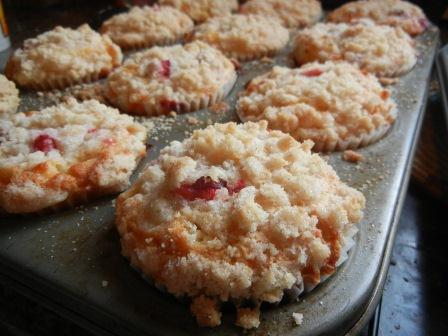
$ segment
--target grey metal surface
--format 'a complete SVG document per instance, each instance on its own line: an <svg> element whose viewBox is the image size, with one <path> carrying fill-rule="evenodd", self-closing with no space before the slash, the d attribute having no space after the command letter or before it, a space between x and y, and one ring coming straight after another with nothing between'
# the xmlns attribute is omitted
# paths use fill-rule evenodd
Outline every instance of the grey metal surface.
<svg viewBox="0 0 448 336"><path fill-rule="evenodd" d="M441 95L445 113L446 117L447 125L448 127L448 45L446 45L442 48L441 48L437 54L436 60L437 72Z"/></svg>
<svg viewBox="0 0 448 336"><path fill-rule="evenodd" d="M41 217L37 216L0 218L0 275L61 312L94 330L108 334L194 335L234 335L243 332L232 324L234 316L225 313L223 326L214 329L198 328L186 305L148 285L128 264L120 254L119 238L113 226L114 212L112 197L79 208ZM339 152L326 156L344 181L364 192L367 199L365 217L359 225L357 244L352 250L348 260L331 278L303 297L301 302L265 308L262 313L262 322L259 328L248 333L255 335L315 335L322 334L341 335L347 333L354 326L353 333L364 323L376 304L383 284L403 194L406 188L412 154L425 104L428 81L438 41L438 32L433 28L418 39L420 60L415 69L392 87L394 98L398 101L399 117L391 132L381 141L360 151L366 158L359 166L342 161ZM150 147L147 161L156 158L159 150L171 141L184 139L188 133L209 123L238 120L233 109L226 113L216 113L205 110L169 119L157 118L149 140ZM237 94L251 78L269 69L273 64L253 62L243 65L240 78L227 101L233 107ZM32 94L25 94L21 109L38 108L45 103ZM294 326L292 312L304 313L304 323L300 326ZM275 61L279 64L293 65L286 53ZM195 117L199 122L195 123L189 117Z"/></svg>

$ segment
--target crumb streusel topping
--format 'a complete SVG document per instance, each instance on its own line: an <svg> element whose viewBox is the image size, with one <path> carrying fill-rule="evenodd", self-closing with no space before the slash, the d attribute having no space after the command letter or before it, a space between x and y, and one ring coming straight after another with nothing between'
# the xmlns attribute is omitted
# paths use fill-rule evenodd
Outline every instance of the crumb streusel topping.
<svg viewBox="0 0 448 336"><path fill-rule="evenodd" d="M205 42L219 49L227 55L242 60L247 60L257 58L274 54L287 45L289 38L289 33L287 29L282 26L278 20L259 15L247 15L235 14L222 17L213 18L197 27L193 35L193 39Z"/></svg>
<svg viewBox="0 0 448 336"><path fill-rule="evenodd" d="M167 114L172 111L183 111L193 102L209 96L213 96L233 85L236 79L235 65L218 50L200 41L196 41L189 44L166 47L154 47L148 50L136 54L127 59L122 66L114 71L107 79L105 91L106 96L113 104L130 113L145 114Z"/></svg>
<svg viewBox="0 0 448 336"><path fill-rule="evenodd" d="M241 5L241 13L246 14L258 14L278 18L287 28L302 28L313 24L320 20L323 14L322 8L320 2L316 0L250 0Z"/></svg>
<svg viewBox="0 0 448 336"><path fill-rule="evenodd" d="M396 105L390 97L390 92L382 87L375 76L360 71L357 67L345 62L329 62L323 64L315 63L310 63L296 69L275 66L271 71L252 80L237 102L237 111L243 119L252 121L267 120L270 128L279 130L291 134L295 139L303 141L308 139L317 142L322 142L363 136L374 131L384 125L390 125L396 118Z"/></svg>
<svg viewBox="0 0 448 336"><path fill-rule="evenodd" d="M321 275L333 274L344 242L344 236L362 217L365 200L361 193L341 182L335 171L318 155L311 153L312 142L299 143L290 136L279 131L268 131L266 120L258 123L250 122L238 125L234 123L218 124L194 132L192 136L182 142L175 141L161 151L159 158L148 165L135 184L117 199L116 223L120 234L123 254L130 258L132 264L173 295L193 297L191 309L201 326L215 326L221 323L220 302L231 300L237 304L245 299L253 301L257 306L253 309L237 307L237 324L245 328L257 327L259 323L259 305L261 301L279 302L285 290L298 283L319 283Z"/></svg>
<svg viewBox="0 0 448 336"><path fill-rule="evenodd" d="M106 106L94 100L78 103L73 98L66 103L32 112L14 114L9 120L0 120L0 208L12 213L35 212L60 203L77 196L86 196L118 192L122 190L128 185L130 176L138 161L146 152L145 140L147 135L144 127L133 121L130 116L120 114L118 110Z"/></svg>
<svg viewBox="0 0 448 336"><path fill-rule="evenodd" d="M159 4L164 5L172 6L180 10L185 13L190 17L196 22L203 22L212 17L220 16L224 16L229 14L238 9L238 0L159 0Z"/></svg>
<svg viewBox="0 0 448 336"><path fill-rule="evenodd" d="M156 5L151 7L147 6L141 7L132 7L129 12L116 15L104 22L101 28L101 33L107 35L116 43L124 48L134 48L142 46L148 46L171 43L180 39L192 30L194 25L192 20L185 14L173 7Z"/></svg>
<svg viewBox="0 0 448 336"><path fill-rule="evenodd" d="M0 119L16 112L20 101L19 96L19 92L14 83L8 80L4 75L0 74Z"/></svg>
<svg viewBox="0 0 448 336"><path fill-rule="evenodd" d="M351 24L339 23L320 23L299 32L296 38L294 55L297 62L302 64L314 61L341 60L356 64L363 70L373 73L380 77L393 77L406 73L415 65L417 60L415 48L411 37L400 28L374 24L371 20L363 19Z"/></svg>
<svg viewBox="0 0 448 336"><path fill-rule="evenodd" d="M394 26L399 27L411 35L418 35L425 31L429 26L429 22L421 8L407 1L395 0L370 0L368 1L354 1L345 4L335 10L328 15L327 20L334 22L350 22L362 18L368 18L379 24Z"/></svg>
<svg viewBox="0 0 448 336"><path fill-rule="evenodd" d="M15 50L8 62L5 71L6 75L20 85L26 87L33 87L37 84L50 83L61 81L78 82L85 78L105 76L115 67L121 64L122 56L120 48L111 41L109 37L101 35L91 29L88 25L84 24L76 29L66 28L58 26L52 30L25 41L22 48Z"/></svg>

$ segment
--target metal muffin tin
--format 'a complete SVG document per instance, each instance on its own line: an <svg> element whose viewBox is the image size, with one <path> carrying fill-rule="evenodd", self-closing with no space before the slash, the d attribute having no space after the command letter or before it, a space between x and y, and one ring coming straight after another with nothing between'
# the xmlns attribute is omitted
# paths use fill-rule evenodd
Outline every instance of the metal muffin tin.
<svg viewBox="0 0 448 336"><path fill-rule="evenodd" d="M97 334L117 335L234 335L244 332L233 324L234 314L225 312L222 326L213 329L198 327L187 305L147 284L120 254L119 238L114 227L114 215L113 198L107 198L78 208L43 216L12 216L0 218L0 280L17 288ZM339 152L325 156L344 182L364 192L367 202L364 218L360 224L355 246L351 250L348 259L333 276L302 297L300 302L283 304L266 308L262 311L260 328L244 333L252 335L330 335L356 334L369 320L381 296L399 216L407 186L414 151L426 103L429 79L438 42L438 30L432 27L418 39L419 62L411 72L400 79L398 83L390 87L398 104L399 116L391 131L381 141L359 151L366 159L357 165L343 161ZM232 108L225 112L200 111L168 118L141 119L155 123L148 140L149 148L145 163L156 158L161 148L174 140L182 140L195 129L217 122L237 121L238 117L233 108L238 95L250 79L269 70L274 64L266 60L243 64L238 81L225 102ZM34 93L24 92L22 96L21 110L40 108L50 103ZM275 64L293 66L289 47L274 60ZM291 316L294 311L304 314L303 324L296 327ZM144 161L133 177L133 181L143 166Z"/></svg>

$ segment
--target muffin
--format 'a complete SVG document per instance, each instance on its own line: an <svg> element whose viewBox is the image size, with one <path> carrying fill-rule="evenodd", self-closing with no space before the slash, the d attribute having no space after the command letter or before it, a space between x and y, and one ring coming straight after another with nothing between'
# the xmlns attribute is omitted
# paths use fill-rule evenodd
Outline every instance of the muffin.
<svg viewBox="0 0 448 336"><path fill-rule="evenodd" d="M242 5L240 11L243 14L258 14L279 19L283 25L289 28L301 28L313 25L315 23L320 20L323 15L322 7L319 1L315 0L249 0Z"/></svg>
<svg viewBox="0 0 448 336"><path fill-rule="evenodd" d="M19 96L19 92L16 87L14 83L8 80L5 76L0 74L0 118L8 117L9 115L14 114L17 110L20 101Z"/></svg>
<svg viewBox="0 0 448 336"><path fill-rule="evenodd" d="M393 77L402 75L409 71L416 64L417 58L412 39L400 28L374 24L371 20L364 19L350 24L320 23L310 28L304 29L298 33L295 42L294 57L298 64L302 64L315 61L324 62L328 60L343 60L356 64L363 70L374 74L380 77Z"/></svg>
<svg viewBox="0 0 448 336"><path fill-rule="evenodd" d="M116 200L116 223L121 239L123 255L157 285L177 297L187 296L192 299L190 308L199 325L212 327L221 324L220 302L232 301L237 307L237 325L247 329L259 326L260 302L279 302L287 289L305 284L316 284L323 277L333 273L347 241L346 236L361 219L365 201L362 194L341 182L334 170L316 154L311 153L312 142L299 143L290 136L279 131L269 131L266 122L238 124L219 124L195 131L191 137L181 142L175 141L161 151L159 158L149 164L135 184Z"/></svg>
<svg viewBox="0 0 448 336"><path fill-rule="evenodd" d="M347 3L332 12L328 15L327 20L333 22L346 22L348 23L361 18L367 18L373 20L378 24L382 24L401 28L409 34L414 36L423 33L430 24L424 13L419 7L407 1L395 0L370 0L368 1L356 1Z"/></svg>
<svg viewBox="0 0 448 336"><path fill-rule="evenodd" d="M396 117L396 105L390 97L390 92L382 87L377 78L370 74L365 74L356 67L346 62L335 62L329 61L323 64L315 63L307 64L297 69L291 69L283 67L275 67L269 72L252 80L237 102L237 111L242 119L252 121L267 120L270 129L280 130L300 141L311 140L315 143L314 151L329 151L352 149L368 145L380 139L390 128Z"/></svg>
<svg viewBox="0 0 448 336"><path fill-rule="evenodd" d="M237 77L234 64L218 50L200 41L196 41L188 44L165 47L156 47L136 54L125 61L123 65L112 73L106 81L104 94L111 103L125 112L135 114L150 116L167 114L172 111L179 112L190 112L213 105L227 95L233 86Z"/></svg>
<svg viewBox="0 0 448 336"><path fill-rule="evenodd" d="M244 15L236 14L222 17L213 18L202 24L196 28L193 37L194 40L199 40L209 44L219 49L228 56L243 61L251 60L273 55L288 44L289 36L289 32L275 19L259 15Z"/></svg>
<svg viewBox="0 0 448 336"><path fill-rule="evenodd" d="M194 23L187 15L172 7L164 6L162 7L156 6L133 7L129 12L116 15L104 22L100 28L101 33L110 37L114 43L125 49L134 49L150 47L157 45L165 45L172 44L180 40L193 29Z"/></svg>
<svg viewBox="0 0 448 336"><path fill-rule="evenodd" d="M91 29L88 25L84 24L76 29L66 28L58 26L52 30L25 41L22 48L15 50L8 61L5 71L7 77L23 87L37 90L60 89L71 85L94 81L109 74L111 70L122 63L122 54L120 48L111 41L109 37L101 35Z"/></svg>
<svg viewBox="0 0 448 336"><path fill-rule="evenodd" d="M9 120L0 120L0 209L9 213L31 213L43 210L53 210L85 202L93 197L120 192L128 186L130 176L139 161L146 153L146 130L129 116L119 114L117 110L106 106L94 100L79 103L70 98L66 103L41 110L15 114Z"/></svg>
<svg viewBox="0 0 448 336"><path fill-rule="evenodd" d="M196 22L203 22L212 17L220 16L224 16L229 14L238 9L238 0L159 0L159 4L162 5L172 6L180 10L185 13Z"/></svg>

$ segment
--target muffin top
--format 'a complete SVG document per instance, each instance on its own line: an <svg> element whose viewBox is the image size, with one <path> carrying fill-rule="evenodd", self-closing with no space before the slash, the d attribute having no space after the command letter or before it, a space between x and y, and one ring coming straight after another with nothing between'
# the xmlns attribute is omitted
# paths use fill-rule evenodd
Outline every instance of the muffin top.
<svg viewBox="0 0 448 336"><path fill-rule="evenodd" d="M16 112L18 106L20 101L19 96L19 92L16 87L14 83L8 80L4 75L0 74L0 119Z"/></svg>
<svg viewBox="0 0 448 336"><path fill-rule="evenodd" d="M13 80L18 84L26 87L41 83L62 80L76 81L85 77L96 76L100 77L106 75L112 68L121 64L122 56L120 48L111 41L109 37L101 35L91 29L88 25L84 24L76 29L66 28L58 26L52 30L39 35L35 38L25 40L23 47L15 50L8 62L5 71L7 77Z"/></svg>
<svg viewBox="0 0 448 336"><path fill-rule="evenodd" d="M220 324L219 302L231 300L235 302L247 299L259 305L260 301L280 302L284 291L297 283L318 283L321 275L334 272L345 234L361 219L365 201L362 194L341 182L334 170L319 156L310 152L312 142L299 143L290 136L279 131L268 131L266 121L258 122L219 124L195 131L191 137L181 142L175 141L162 151L158 159L149 164L136 183L118 198L116 223L120 234L124 254L150 278L176 296L187 295L193 297L192 310L200 325L213 326ZM246 328L258 326L258 307L252 315L244 308L238 310L240 325ZM254 319L245 319L247 312Z"/></svg>
<svg viewBox="0 0 448 336"><path fill-rule="evenodd" d="M276 18L280 20L282 24L289 28L302 28L311 25L320 20L323 14L322 8L320 2L316 0L249 0L242 5L240 12L244 14L258 14Z"/></svg>
<svg viewBox="0 0 448 336"><path fill-rule="evenodd" d="M135 168L137 160L146 153L145 143L146 131L129 116L119 114L118 110L108 107L93 100L78 103L72 98L66 103L46 108L38 112L17 113L7 120L0 120L0 207L9 212L34 212L62 202L74 194L89 192L100 194L120 191L128 185L131 172Z"/></svg>
<svg viewBox="0 0 448 336"><path fill-rule="evenodd" d="M418 35L425 31L430 24L423 11L417 6L406 1L396 0L369 0L367 1L355 1L347 3L335 10L328 15L327 20L333 22L351 22L363 18L368 18L379 24L389 25L402 28L406 32L411 35Z"/></svg>
<svg viewBox="0 0 448 336"><path fill-rule="evenodd" d="M141 7L132 7L129 12L116 15L104 22L101 28L101 33L109 36L112 40L123 48L131 48L148 47L154 45L172 43L181 38L193 29L193 22L187 15L172 7L155 5L151 7L147 6Z"/></svg>
<svg viewBox="0 0 448 336"><path fill-rule="evenodd" d="M227 55L242 60L248 60L273 54L282 48L288 43L289 37L289 32L276 19L266 17L259 15L248 15L234 14L210 19L196 28L193 39L200 40L209 44L219 49Z"/></svg>
<svg viewBox="0 0 448 336"><path fill-rule="evenodd" d="M238 0L159 0L159 4L164 5L172 6L180 10L185 13L196 22L203 22L212 17L218 16L222 16L227 15L238 9Z"/></svg>
<svg viewBox="0 0 448 336"><path fill-rule="evenodd" d="M323 62L329 60L344 60L358 65L362 70L373 73L380 77L392 77L402 75L410 70L415 64L417 60L416 53L413 42L409 35L400 28L374 24L371 20L363 19L351 24L339 23L320 23L299 32L296 37L294 54L296 61L300 64L316 61Z"/></svg>
<svg viewBox="0 0 448 336"><path fill-rule="evenodd" d="M336 140L346 140L352 137L361 137L369 134L383 126L389 126L396 118L396 105L390 97L390 92L382 87L376 77L370 74L364 73L355 66L345 62L335 62L329 61L323 64L317 63L309 63L297 69L291 69L283 67L275 67L269 72L252 80L237 102L237 110L242 119L254 121L267 120L271 129L277 129L290 134L295 138L302 141L308 139L318 143Z"/></svg>
<svg viewBox="0 0 448 336"><path fill-rule="evenodd" d="M215 95L226 86L232 86L236 78L236 73L233 63L218 50L200 41L196 41L185 45L178 45L167 47L154 47L148 50L135 54L125 61L123 65L112 73L107 79L105 93L107 98L113 103L126 111L143 114L148 113L148 108L152 107L154 114L160 114L172 111L183 110L182 104L187 105L204 97Z"/></svg>

